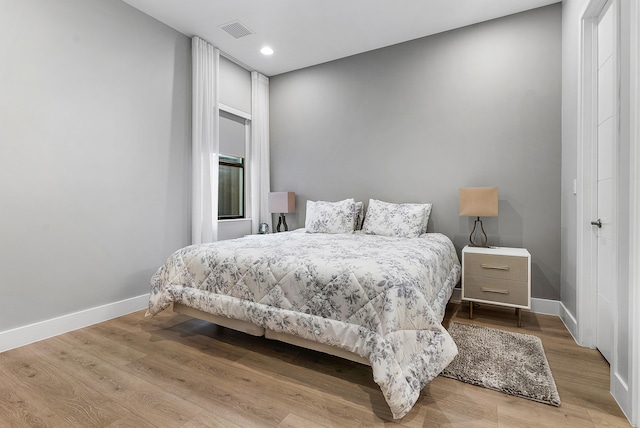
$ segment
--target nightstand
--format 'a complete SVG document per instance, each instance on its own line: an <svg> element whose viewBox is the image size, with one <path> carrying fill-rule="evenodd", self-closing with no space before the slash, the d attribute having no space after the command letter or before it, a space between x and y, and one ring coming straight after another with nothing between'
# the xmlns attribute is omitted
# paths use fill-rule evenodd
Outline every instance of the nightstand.
<svg viewBox="0 0 640 428"><path fill-rule="evenodd" d="M466 246L462 252L462 300L469 300L469 319L473 318L473 302L477 302L515 308L517 317L517 326L521 327L521 309L530 309L531 283L531 256L527 250L522 248L492 247L487 248Z"/></svg>

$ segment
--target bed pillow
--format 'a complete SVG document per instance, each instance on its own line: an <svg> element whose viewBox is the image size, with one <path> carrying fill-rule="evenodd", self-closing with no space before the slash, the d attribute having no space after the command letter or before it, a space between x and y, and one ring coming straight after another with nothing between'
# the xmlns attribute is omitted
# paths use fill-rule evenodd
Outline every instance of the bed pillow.
<svg viewBox="0 0 640 428"><path fill-rule="evenodd" d="M424 217L421 232L421 234L426 233L427 233L428 222L432 208L432 204L431 203L421 204L411 203L407 203L405 204L401 204L403 205L419 207L424 207Z"/></svg>
<svg viewBox="0 0 640 428"><path fill-rule="evenodd" d="M355 200L352 198L337 202L317 201L307 201L306 210L305 228L308 233L350 233L354 231L355 213Z"/></svg>
<svg viewBox="0 0 640 428"><path fill-rule="evenodd" d="M366 215L362 229L364 233L387 236L402 237L408 238L417 237L426 232L426 228L431 209L431 204L396 204L370 199Z"/></svg>
<svg viewBox="0 0 640 428"><path fill-rule="evenodd" d="M421 205L425 207L425 216L423 222L422 234L423 233L427 233L427 230L428 222L432 208L432 203L427 203L429 204L414 204L417 205Z"/></svg>
<svg viewBox="0 0 640 428"><path fill-rule="evenodd" d="M362 201L358 201L356 202L355 203L355 211L354 226L354 230L361 230L364 219L364 204Z"/></svg>

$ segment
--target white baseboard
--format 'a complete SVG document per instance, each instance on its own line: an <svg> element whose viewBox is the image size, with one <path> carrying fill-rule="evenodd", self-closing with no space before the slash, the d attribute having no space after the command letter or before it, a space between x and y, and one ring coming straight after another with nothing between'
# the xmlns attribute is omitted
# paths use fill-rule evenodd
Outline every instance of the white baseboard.
<svg viewBox="0 0 640 428"><path fill-rule="evenodd" d="M567 329L570 333L576 342L576 343L580 344L581 343L577 340L578 334L577 320L567 309L561 301L560 304L560 317Z"/></svg>
<svg viewBox="0 0 640 428"><path fill-rule="evenodd" d="M98 323L144 309L148 307L149 294L139 296L89 309L47 320L5 331L0 332L0 352L2 352L32 343L71 331Z"/></svg>
<svg viewBox="0 0 640 428"><path fill-rule="evenodd" d="M539 314L553 315L558 316L560 315L560 306L561 302L557 300L553 300L536 298L531 298L531 312ZM461 303L461 288L454 288L450 301L456 303Z"/></svg>
<svg viewBox="0 0 640 428"><path fill-rule="evenodd" d="M531 312L539 314L543 314L559 316L560 314L560 300L555 300L536 298L531 298Z"/></svg>
<svg viewBox="0 0 640 428"><path fill-rule="evenodd" d="M148 304L149 294L145 294L140 296L85 310L10 330L0 332L0 352L2 352L81 328L131 313L146 308ZM531 298L531 312L544 314L560 316L575 339L576 324L575 320L560 301ZM461 289L454 288L451 298L451 302L461 302ZM567 319L573 321L567 324Z"/></svg>
<svg viewBox="0 0 640 428"><path fill-rule="evenodd" d="M631 421L631 412L629 399L630 397L629 389L627 383L622 379L620 377L618 373L614 373L611 379L611 393L613 397L629 421Z"/></svg>

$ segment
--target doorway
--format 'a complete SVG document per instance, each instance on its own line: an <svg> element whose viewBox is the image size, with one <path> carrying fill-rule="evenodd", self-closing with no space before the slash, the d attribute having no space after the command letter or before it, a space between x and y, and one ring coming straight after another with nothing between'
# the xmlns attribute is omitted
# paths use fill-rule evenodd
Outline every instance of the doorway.
<svg viewBox="0 0 640 428"><path fill-rule="evenodd" d="M618 123L617 107L619 103L618 84L617 40L615 3L611 0L606 3L596 19L595 62L597 108L595 122L596 130L594 134L596 150L593 175L596 179L596 212L593 219L590 223L594 231L596 243L596 347L610 364L613 358L614 339L614 317L617 281L617 205Z"/></svg>
<svg viewBox="0 0 640 428"><path fill-rule="evenodd" d="M572 319L577 342L583 346L606 349L608 345L600 343L598 339L607 331L611 334L610 371L611 393L632 422L638 424L640 415L640 267L637 262L640 257L640 125L640 0L587 0L580 14L578 100L578 186L574 186L577 202L576 291L576 318ZM598 100L599 80L606 80L608 70L598 73L605 57L598 58L598 37L608 33L600 25L606 17L610 6L613 19L613 54L616 58L612 63L613 94L611 98L614 151L612 180L609 184L614 212L609 213L614 223L610 234L589 223L598 219L599 179L597 173L599 136L608 135L607 116L599 114ZM615 276L606 279L604 268L599 268L598 245L614 244L613 263ZM613 296L610 319L613 329L600 321L610 316L603 312L607 304L599 305L599 299ZM605 287L607 279L613 286L611 290L599 289L598 279ZM598 240L610 236L614 241Z"/></svg>

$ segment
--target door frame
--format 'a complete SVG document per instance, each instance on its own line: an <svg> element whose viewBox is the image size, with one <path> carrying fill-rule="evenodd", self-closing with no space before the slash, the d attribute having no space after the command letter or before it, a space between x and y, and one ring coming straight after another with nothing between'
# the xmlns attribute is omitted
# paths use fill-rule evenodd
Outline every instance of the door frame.
<svg viewBox="0 0 640 428"><path fill-rule="evenodd" d="M595 348L596 320L593 315L596 308L596 284L593 273L595 254L594 235L589 224L594 209L595 187L592 171L595 160L595 131L594 120L597 107L595 96L596 85L594 69L594 52L595 20L608 0L588 0L580 16L578 87L578 119L577 176L579 185L577 196L576 306L576 341L583 346ZM629 249L617 255L629 258L629 295L616 298L615 307L619 308L621 297L627 297L629 318L627 343L629 354L629 385L622 384L616 375L618 367L618 318L614 318L614 360L611 367L611 392L633 425L640 426L640 267L636 261L640 259L640 43L640 0L629 0L627 10L629 14L629 34L620 34L620 19L618 11L618 37L628 37L629 51L620 52L621 38L617 40L617 54L629 55L629 82L618 82L618 84L628 83L631 95L629 108L630 180L630 211ZM620 11L620 0L613 0L616 6ZM618 68L622 58L618 57Z"/></svg>
<svg viewBox="0 0 640 428"><path fill-rule="evenodd" d="M577 196L577 252L576 256L577 308L577 340L580 345L592 348L596 348L597 319L594 315L597 309L597 235L590 223L597 210L597 177L595 173L597 165L597 20L604 6L610 1L613 7L617 7L617 0L589 0L583 12L581 20L580 64L578 80L578 158L577 173L578 177ZM612 360L616 359L616 338L614 334L614 354ZM617 205L617 191L618 183L616 178L615 189L615 204ZM618 222L616 221L614 233L617 237ZM614 330L617 331L617 317L614 321ZM618 167L616 162L614 175L618 175ZM614 309L617 304L617 298L614 298ZM617 110L614 117L618 120ZM620 46L616 41L616 50ZM615 263L617 267L617 253Z"/></svg>
<svg viewBox="0 0 640 428"><path fill-rule="evenodd" d="M578 96L579 100L578 161L577 229L577 322L578 344L596 349L597 341L597 268L598 264L597 243L598 231L589 223L597 217L597 165L598 103L597 99L598 85L597 30L599 15L610 2L614 15L614 24L616 60L614 74L616 78L616 87L620 86L620 43L619 0L590 0L586 6L581 18L581 42ZM618 102L614 103L615 144L618 149L614 158L614 175L613 203L615 211L613 219L614 255L614 266L615 272L612 314L618 314L619 310L619 234L620 227L619 194L620 185L619 180L620 169L618 155L620 144L620 103L618 94ZM617 375L619 371L619 317L614 315L612 352L610 364L610 390L625 412L628 408L629 388Z"/></svg>
<svg viewBox="0 0 640 428"><path fill-rule="evenodd" d="M629 306L630 322L629 335L631 355L630 386L630 407L631 411L630 420L634 426L640 425L640 312L640 267L635 261L640 260L640 40L640 0L631 0L630 5L631 18L630 29L630 91L631 95L630 104L630 154L632 164L630 170L630 205L631 211L630 232L630 287Z"/></svg>

